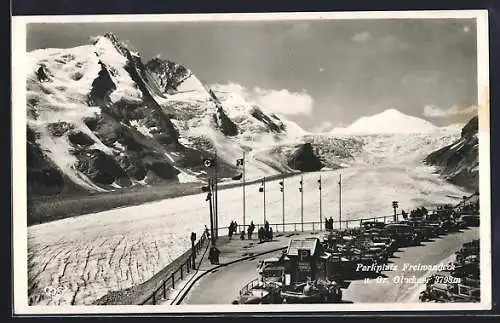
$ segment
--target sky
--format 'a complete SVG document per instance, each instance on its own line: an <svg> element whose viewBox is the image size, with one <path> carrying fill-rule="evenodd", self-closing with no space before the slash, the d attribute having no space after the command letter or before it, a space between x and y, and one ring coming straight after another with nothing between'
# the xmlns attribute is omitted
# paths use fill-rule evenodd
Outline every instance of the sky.
<svg viewBox="0 0 500 323"><path fill-rule="evenodd" d="M65 48L88 44L90 37L110 32L139 52L144 62L156 56L182 64L191 69L202 82L235 91L281 114L310 131L328 131L337 126L346 126L362 116L374 115L390 108L427 120L438 126L467 122L477 111L477 65L475 20L469 19L426 19L326 20L322 20L202 22L154 22L29 24L27 35L27 50L56 47Z"/></svg>

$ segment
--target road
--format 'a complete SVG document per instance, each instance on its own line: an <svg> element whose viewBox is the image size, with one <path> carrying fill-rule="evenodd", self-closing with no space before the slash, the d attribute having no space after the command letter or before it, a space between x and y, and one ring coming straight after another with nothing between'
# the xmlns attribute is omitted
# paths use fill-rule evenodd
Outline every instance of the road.
<svg viewBox="0 0 500 323"><path fill-rule="evenodd" d="M414 268L404 268L405 264L412 265L435 265L449 259L461 246L465 242L479 238L479 228L470 228L458 233L452 233L424 243L420 246L399 249L390 260L392 264L398 266L398 270L381 272L388 279L384 283L379 279L360 280L352 281L349 287L343 291L343 298L346 303L414 302L418 301L418 293L423 285L408 282L404 283L394 282L395 277L414 277L418 278L428 275L433 271L423 270L409 270ZM221 268L217 271L207 275L195 283L184 299L183 304L230 304L238 295L240 289L251 280L257 278L256 266L259 260L274 256L272 253L252 260L245 261Z"/></svg>
<svg viewBox="0 0 500 323"><path fill-rule="evenodd" d="M110 291L123 289L145 282L190 247L189 237L191 232L200 232L204 225L210 226L208 204L205 200L206 194L196 194L75 217L28 227L28 264L29 296L32 304L62 305L67 304L90 304ZM422 166L387 165L383 166L358 166L334 171L322 172L322 202L323 216L332 216L338 220L338 175L342 173L343 186L342 196L343 220L388 215L392 214L391 202L397 199L404 210L423 205L429 206L445 203L457 203L467 192L445 181L433 172L433 168ZM232 219L242 225L242 191L241 186L219 191L219 226L227 226ZM319 208L318 173L305 173L304 177L304 221L319 221ZM300 208L299 175L285 179L285 222L300 222L301 214ZM259 192L260 183L246 186L246 224L253 220L256 225L263 222L263 194ZM266 218L270 223L282 221L282 197L277 180L266 183ZM44 288L49 286L65 288L62 297L55 299L44 296Z"/></svg>

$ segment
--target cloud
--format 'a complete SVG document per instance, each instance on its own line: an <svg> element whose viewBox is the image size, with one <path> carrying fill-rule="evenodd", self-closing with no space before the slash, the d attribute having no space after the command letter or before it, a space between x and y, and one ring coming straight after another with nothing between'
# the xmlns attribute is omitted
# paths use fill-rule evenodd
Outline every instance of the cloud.
<svg viewBox="0 0 500 323"><path fill-rule="evenodd" d="M450 108L446 109L438 107L432 105L428 105L424 107L423 114L424 116L434 118L442 118L451 116L462 115L468 114L476 112L478 108L477 106L461 107L455 105Z"/></svg>
<svg viewBox="0 0 500 323"><path fill-rule="evenodd" d="M304 92L300 93L296 92L291 92L285 89L279 90L274 90L262 89L257 87L253 89L254 100L258 103L266 108L275 112L287 115L307 115L311 114L313 103L313 98Z"/></svg>
<svg viewBox="0 0 500 323"><path fill-rule="evenodd" d="M250 90L237 83L231 82L227 84L217 84L210 86L218 91L227 92L231 92L239 95L248 101L258 104L271 111L285 115L310 115L312 111L314 102L313 98L305 92L292 92L286 89L277 90L273 89L266 89L255 87Z"/></svg>
<svg viewBox="0 0 500 323"><path fill-rule="evenodd" d="M325 69L321 67L317 70L321 73L324 72Z"/></svg>
<svg viewBox="0 0 500 323"><path fill-rule="evenodd" d="M331 131L333 128L333 123L329 121L322 121L319 125L315 126L312 130L313 133L322 133Z"/></svg>
<svg viewBox="0 0 500 323"><path fill-rule="evenodd" d="M363 42L369 40L371 38L371 34L369 32L365 31L358 33L353 36L352 39L353 40L357 42Z"/></svg>

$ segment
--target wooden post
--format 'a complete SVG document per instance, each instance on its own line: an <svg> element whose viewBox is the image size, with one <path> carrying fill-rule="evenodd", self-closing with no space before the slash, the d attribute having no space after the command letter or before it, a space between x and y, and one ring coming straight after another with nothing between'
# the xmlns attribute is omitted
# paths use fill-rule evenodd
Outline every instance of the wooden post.
<svg viewBox="0 0 500 323"><path fill-rule="evenodd" d="M156 292L153 292L152 299L153 305L156 305Z"/></svg>
<svg viewBox="0 0 500 323"><path fill-rule="evenodd" d="M183 278L183 265L181 265L180 268L180 277L182 281Z"/></svg>
<svg viewBox="0 0 500 323"><path fill-rule="evenodd" d="M163 298L165 299L167 298L166 293L166 282L164 279L163 284Z"/></svg>
<svg viewBox="0 0 500 323"><path fill-rule="evenodd" d="M172 287L174 290L175 286L175 280L174 273L171 274Z"/></svg>

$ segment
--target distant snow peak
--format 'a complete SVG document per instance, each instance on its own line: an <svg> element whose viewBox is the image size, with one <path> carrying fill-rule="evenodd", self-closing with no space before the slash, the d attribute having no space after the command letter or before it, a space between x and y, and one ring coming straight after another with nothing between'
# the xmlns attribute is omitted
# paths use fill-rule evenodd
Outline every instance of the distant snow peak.
<svg viewBox="0 0 500 323"><path fill-rule="evenodd" d="M377 114L360 118L346 128L336 128L330 133L335 134L401 134L424 133L429 133L434 132L440 128L427 121L417 117L407 115L395 109L391 108Z"/></svg>

